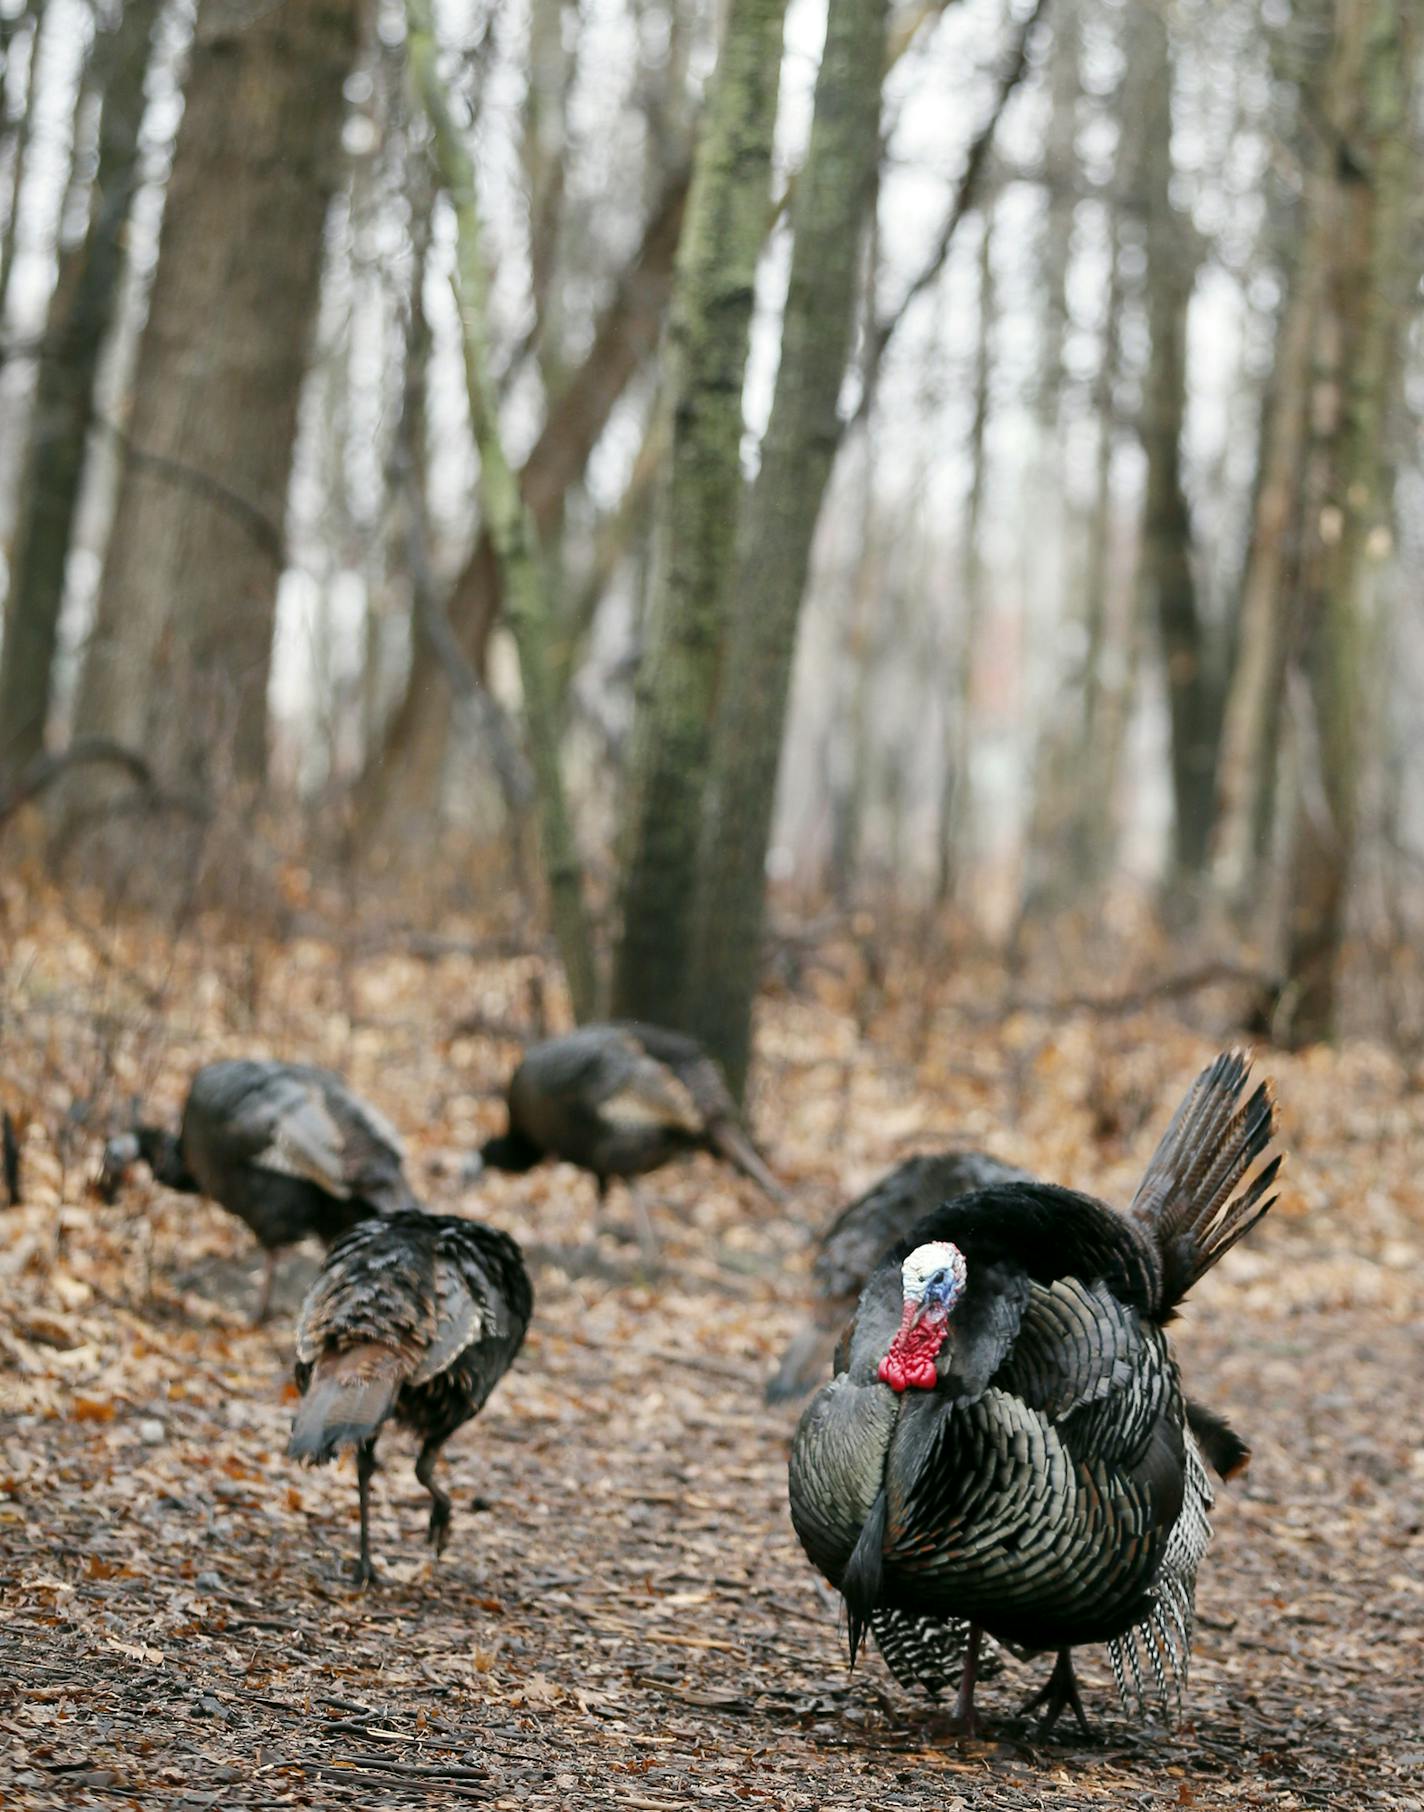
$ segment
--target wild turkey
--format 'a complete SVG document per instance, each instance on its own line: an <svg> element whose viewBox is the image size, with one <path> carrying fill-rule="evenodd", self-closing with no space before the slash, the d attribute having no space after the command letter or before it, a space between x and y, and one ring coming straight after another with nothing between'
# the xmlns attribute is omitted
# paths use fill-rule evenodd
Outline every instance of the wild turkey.
<svg viewBox="0 0 1424 1812"><path fill-rule="evenodd" d="M984 1154L969 1150L911 1157L893 1169L843 1209L822 1237L811 1275L817 1300L812 1313L792 1338L764 1394L769 1404L798 1398L827 1376L831 1357L866 1282L879 1260L921 1219L944 1202L991 1184L1028 1179L1027 1174Z"/></svg>
<svg viewBox="0 0 1424 1812"><path fill-rule="evenodd" d="M346 1445L356 1448L361 1526L357 1581L364 1584L374 1579L369 1546L369 1487L379 1430L391 1418L423 1437L414 1472L432 1499L428 1535L437 1556L445 1548L452 1502L431 1476L441 1447L454 1431L479 1412L523 1343L532 1308L532 1291L518 1246L509 1236L473 1221L425 1214L417 1210L357 1225L330 1253L303 1305L296 1340L296 1381L303 1394L287 1452L310 1463L324 1464Z"/></svg>
<svg viewBox="0 0 1424 1812"><path fill-rule="evenodd" d="M414 1199L403 1174L401 1139L382 1115L354 1094L336 1074L312 1066L248 1059L213 1062L197 1070L190 1087L178 1134L142 1123L106 1144L99 1181L101 1195L113 1202L129 1165L141 1158L158 1181L177 1191L206 1195L243 1221L257 1237L267 1260L255 1323L267 1318L278 1250L313 1234L328 1245L366 1217L410 1207Z"/></svg>
<svg viewBox="0 0 1424 1812"><path fill-rule="evenodd" d="M727 1160L774 1201L784 1201L784 1192L750 1141L719 1067L691 1037L643 1023L590 1024L528 1048L507 1087L509 1131L484 1143L475 1166L522 1173L548 1158L563 1159L594 1174L601 1202L612 1177L628 1178L651 1171L690 1151L706 1150Z"/></svg>
<svg viewBox="0 0 1424 1812"><path fill-rule="evenodd" d="M1124 1705L1145 1708L1151 1685L1171 1711L1186 1680L1197 1567L1207 1544L1212 1496L1197 1442L1227 1472L1245 1462L1248 1450L1217 1417L1188 1418L1164 1326L1194 1283L1267 1212L1281 1158L1262 1162L1274 1131L1275 1109L1269 1083L1247 1096L1248 1059L1230 1052L1201 1073L1166 1133L1125 1216L1073 1190L1022 1181L992 1186L943 1206L920 1223L873 1274L837 1358L837 1375L806 1408L789 1463L791 1516L807 1554L847 1601L852 1664L867 1624L896 1678L935 1693L958 1677L961 1726L974 1730L973 1688L984 1633L1021 1652L1058 1651L1053 1673L1037 1698L1049 1727L1068 1705L1086 1729L1070 1656L1077 1644L1106 1642Z"/></svg>

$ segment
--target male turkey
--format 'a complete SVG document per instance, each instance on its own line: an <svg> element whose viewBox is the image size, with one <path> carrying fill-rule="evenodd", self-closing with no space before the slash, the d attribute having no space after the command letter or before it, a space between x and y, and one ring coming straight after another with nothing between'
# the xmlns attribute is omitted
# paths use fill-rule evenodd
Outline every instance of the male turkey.
<svg viewBox="0 0 1424 1812"><path fill-rule="evenodd" d="M99 1182L102 1195L113 1202L129 1165L141 1158L157 1180L175 1190L206 1195L243 1221L257 1237L267 1260L255 1322L267 1318L278 1250L315 1233L327 1245L368 1216L410 1207L414 1200L403 1173L401 1139L383 1116L353 1093L339 1076L317 1067L246 1058L215 1062L199 1068L191 1083L178 1135L144 1123L107 1142Z"/></svg>
<svg viewBox="0 0 1424 1812"><path fill-rule="evenodd" d="M594 1174L601 1202L612 1177L629 1178L655 1169L690 1151L706 1150L727 1160L774 1201L784 1201L784 1192L746 1134L720 1068L691 1037L638 1022L590 1024L528 1048L507 1087L508 1132L487 1141L478 1155L480 1166L522 1173L548 1158L563 1159Z"/></svg>
<svg viewBox="0 0 1424 1812"><path fill-rule="evenodd" d="M1247 1449L1215 1416L1188 1417L1164 1326L1194 1283L1269 1209L1280 1157L1261 1163L1274 1131L1275 1107L1269 1083L1245 1097L1249 1061L1229 1052L1200 1074L1160 1144L1125 1216L1074 1191L1026 1181L997 1184L947 1204L923 1220L871 1277L837 1359L837 1374L805 1410L789 1463L791 1518L811 1560L847 1600L852 1663L867 1623L895 1677L934 1693L958 1677L961 1727L974 1730L973 1687L984 1633L1019 1651L1057 1650L1054 1672L1037 1698L1049 1727L1068 1705L1086 1729L1070 1656L1077 1644L1106 1642L1123 1702L1145 1708L1150 1677L1166 1708L1179 1703L1187 1669L1197 1567L1209 1539L1211 1495L1197 1440L1226 1472L1245 1462Z"/></svg>
<svg viewBox="0 0 1424 1812"><path fill-rule="evenodd" d="M863 1287L878 1262L921 1219L944 1202L992 1184L1028 1179L1028 1174L978 1151L954 1151L909 1158L876 1182L841 1211L822 1238L811 1275L817 1298L813 1311L793 1337L764 1393L769 1404L799 1397L826 1377L838 1337L854 1310Z"/></svg>
<svg viewBox="0 0 1424 1812"><path fill-rule="evenodd" d="M369 1485L379 1430L390 1417L423 1437L414 1472L432 1499L428 1535L437 1556L445 1547L452 1502L431 1476L442 1445L456 1429L478 1413L523 1343L532 1308L532 1289L516 1242L501 1232L459 1217L426 1215L418 1210L364 1222L331 1250L302 1307L296 1342L296 1381L304 1397L294 1419L288 1454L321 1465L346 1445L356 1449L361 1527L357 1582L374 1579L369 1546Z"/></svg>

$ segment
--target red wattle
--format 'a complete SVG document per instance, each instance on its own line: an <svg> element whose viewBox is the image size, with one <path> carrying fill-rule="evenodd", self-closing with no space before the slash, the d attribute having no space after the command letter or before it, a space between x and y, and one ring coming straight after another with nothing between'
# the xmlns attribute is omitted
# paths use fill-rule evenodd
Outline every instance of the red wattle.
<svg viewBox="0 0 1424 1812"><path fill-rule="evenodd" d="M920 1304L906 1302L901 1327L881 1361L878 1370L878 1377L898 1393L910 1388L934 1389L938 1381L935 1361L945 1336L946 1327L943 1319L922 1317Z"/></svg>

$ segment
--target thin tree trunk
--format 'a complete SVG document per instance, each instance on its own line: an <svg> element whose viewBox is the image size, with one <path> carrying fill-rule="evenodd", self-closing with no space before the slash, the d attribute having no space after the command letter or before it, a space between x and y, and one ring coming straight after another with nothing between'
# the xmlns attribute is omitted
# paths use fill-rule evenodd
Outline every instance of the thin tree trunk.
<svg viewBox="0 0 1424 1812"><path fill-rule="evenodd" d="M1170 720L1174 885L1198 877L1205 863L1213 816L1215 754L1219 715L1191 561L1191 524L1181 471L1181 445L1185 400L1184 340L1195 271L1185 229L1171 204L1172 67L1165 19L1152 7L1139 8L1134 27L1141 63L1141 100L1145 117L1157 125L1145 133L1141 166L1147 254L1146 295L1151 348L1144 390L1142 436L1147 462L1144 537L1141 578L1158 631Z"/></svg>
<svg viewBox="0 0 1424 1812"><path fill-rule="evenodd" d="M760 971L767 852L798 615L807 577L813 533L839 438L838 400L852 331L860 243L875 177L879 148L880 81L885 51L885 0L830 0L809 148L793 206L794 239L778 378L757 478L749 496L739 540L726 668L732 679L720 692L709 774L709 808L698 873L694 990L696 1030L725 1066L733 1087L741 1093L748 1065L752 1005Z"/></svg>
<svg viewBox="0 0 1424 1812"><path fill-rule="evenodd" d="M134 386L135 401L109 551L76 716L78 728L156 752L160 771L213 780L230 770L247 786L261 784L266 764L266 695L297 407L318 298L326 207L340 168L343 86L357 44L356 0L295 0L250 10L206 0L200 8L152 292Z"/></svg>
<svg viewBox="0 0 1424 1812"><path fill-rule="evenodd" d="M947 904L963 866L964 848L973 820L972 758L976 660L983 622L984 564L981 542L983 512L989 477L987 433L992 405L993 337L997 308L993 262L994 210L990 203L981 210L977 264L978 306L973 374L973 405L968 446L970 481L963 525L960 569L961 619L951 630L953 654L945 688L948 699L937 829L935 904Z"/></svg>
<svg viewBox="0 0 1424 1812"><path fill-rule="evenodd" d="M22 110L15 122L10 150L9 193L5 210L3 234L0 238L0 330L4 324L17 244L19 205L28 165L28 153L35 116L47 0L35 0L30 9L31 25L25 97ZM0 360L4 360L3 342L0 342Z"/></svg>
<svg viewBox="0 0 1424 1812"><path fill-rule="evenodd" d="M670 357L673 436L664 522L665 560L639 692L629 786L620 942L614 976L614 1008L619 1014L673 1025L686 1023L697 852L706 765L724 637L727 589L741 489L742 389L759 257L766 230L771 149L777 109L785 0L731 0L720 64L701 137L672 306Z"/></svg>
<svg viewBox="0 0 1424 1812"><path fill-rule="evenodd" d="M457 288L471 417L479 455L482 512L503 585L506 612L519 656L529 748L539 811L542 849L553 924L576 1018L585 1019L594 1011L597 992L592 943L584 907L581 870L559 764L558 718L548 673L549 614L533 514L505 455L499 429L497 393L491 376L487 337L488 308L474 163L452 120L435 65L436 51L431 0L407 0L408 52L413 79L432 124L438 165L457 223Z"/></svg>
<svg viewBox="0 0 1424 1812"><path fill-rule="evenodd" d="M51 698L52 674L68 556L94 408L95 376L118 300L123 260L123 234L138 176L137 146L144 108L144 82L160 0L127 0L116 25L96 52L96 78L102 93L98 153L88 225L83 241L63 255L40 362L28 460L16 526L0 685L0 766L15 771L41 752Z"/></svg>
<svg viewBox="0 0 1424 1812"><path fill-rule="evenodd" d="M1337 981L1357 825L1357 796L1367 745L1363 678L1380 571L1391 546L1392 469L1387 450L1387 419L1397 384L1404 325L1420 277L1411 218L1417 180L1409 131L1420 33L1403 0L1339 0L1326 113L1331 130L1325 276L1312 403L1316 434L1301 597L1302 657L1310 701L1296 736L1301 773L1285 897L1283 1032L1296 1045L1331 1036L1335 1025Z"/></svg>
<svg viewBox="0 0 1424 1812"><path fill-rule="evenodd" d="M1116 433L1116 380L1119 368L1122 286L1117 210L1113 205L1108 228L1108 283L1099 367L1094 385L1093 408L1097 426L1094 490L1083 582L1084 645L1080 697L1080 746L1073 765L1075 782L1083 791L1076 815L1072 848L1075 884L1082 889L1106 878L1116 837L1114 798L1103 790L1105 667L1109 658L1112 612L1110 555L1113 523L1112 467ZM1116 649L1117 661L1125 663L1125 648Z"/></svg>
<svg viewBox="0 0 1424 1812"><path fill-rule="evenodd" d="M567 718L568 696L602 600L637 537L644 532L652 504L656 480L667 455L670 425L660 399L654 398L641 445L621 499L597 530L590 569L564 609L557 614L551 647L551 682L560 712Z"/></svg>

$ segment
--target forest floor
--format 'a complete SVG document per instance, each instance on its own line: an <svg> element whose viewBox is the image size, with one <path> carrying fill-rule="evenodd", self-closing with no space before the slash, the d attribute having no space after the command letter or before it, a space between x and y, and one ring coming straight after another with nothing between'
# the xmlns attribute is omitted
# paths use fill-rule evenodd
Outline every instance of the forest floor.
<svg viewBox="0 0 1424 1812"><path fill-rule="evenodd" d="M1380 1807L1424 1807L1424 1422L1424 1100L1417 1071L1371 1045L1262 1059L1278 1082L1289 1163L1284 1196L1264 1226L1199 1288L1176 1336L1192 1391L1233 1418L1256 1447L1249 1476L1219 1493L1184 1721L1172 1730L1124 1718L1099 1650L1083 1657L1094 1738L1042 1737L1015 1713L1048 1665L1015 1663L981 1690L985 1737L959 1740L940 1710L899 1690L874 1654L848 1675L842 1619L804 1562L786 1515L785 1461L796 1412L763 1407L761 1385L802 1311L810 1236L850 1192L911 1151L965 1141L1120 1202L1218 1029L1166 1013L1016 1012L986 1024L968 975L928 1011L910 988L864 1004L835 958L765 1004L754 1120L795 1204L781 1216L707 1160L664 1172L641 1185L662 1249L656 1270L611 1230L630 1216L617 1191L599 1225L591 1181L562 1167L459 1189L458 1162L501 1118L496 1094L526 1027L532 960L295 940L258 952L204 926L160 949L142 924L103 935L14 890L6 900L2 1102L25 1122L26 1203L0 1216L0 1805L34 1807L456 1806L681 1808ZM537 1311L525 1351L486 1409L446 1450L457 1520L439 1565L422 1548L426 1503L400 1435L387 1436L375 1490L376 1588L352 1589L357 1497L350 1462L308 1473L287 1462L291 1315L316 1257L288 1256L274 1322L248 1329L259 1266L247 1231L213 1206L138 1183L111 1209L85 1192L110 1117L134 1094L171 1113L197 1061L261 1051L339 1065L409 1133L413 1176L440 1209L481 1214L524 1240L534 1265Z"/></svg>

